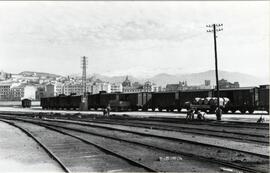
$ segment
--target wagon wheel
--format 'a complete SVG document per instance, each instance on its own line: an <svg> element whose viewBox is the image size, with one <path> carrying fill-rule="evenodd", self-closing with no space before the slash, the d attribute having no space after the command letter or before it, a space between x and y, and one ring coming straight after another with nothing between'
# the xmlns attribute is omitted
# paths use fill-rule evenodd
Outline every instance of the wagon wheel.
<svg viewBox="0 0 270 173"><path fill-rule="evenodd" d="M237 111L234 109L232 109L231 112L234 113Z"/></svg>
<svg viewBox="0 0 270 173"><path fill-rule="evenodd" d="M227 114L228 113L228 109L224 109L222 110L224 114Z"/></svg>
<svg viewBox="0 0 270 173"><path fill-rule="evenodd" d="M255 109L249 109L248 112L249 114L253 114L254 110Z"/></svg>
<svg viewBox="0 0 270 173"><path fill-rule="evenodd" d="M243 114L245 114L246 110L245 109L241 109L240 112Z"/></svg>

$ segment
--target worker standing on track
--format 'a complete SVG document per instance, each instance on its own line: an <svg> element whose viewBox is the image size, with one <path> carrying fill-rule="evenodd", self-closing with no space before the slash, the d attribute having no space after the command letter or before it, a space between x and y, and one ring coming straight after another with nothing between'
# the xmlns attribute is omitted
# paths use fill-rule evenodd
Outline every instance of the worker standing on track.
<svg viewBox="0 0 270 173"><path fill-rule="evenodd" d="M103 116L106 116L107 114L107 109L106 107L103 111Z"/></svg>
<svg viewBox="0 0 270 173"><path fill-rule="evenodd" d="M109 103L106 109L107 111L107 115L110 116L110 114L111 108Z"/></svg>
<svg viewBox="0 0 270 173"><path fill-rule="evenodd" d="M188 110L187 113L186 120L193 120L194 118L194 110L192 109Z"/></svg>

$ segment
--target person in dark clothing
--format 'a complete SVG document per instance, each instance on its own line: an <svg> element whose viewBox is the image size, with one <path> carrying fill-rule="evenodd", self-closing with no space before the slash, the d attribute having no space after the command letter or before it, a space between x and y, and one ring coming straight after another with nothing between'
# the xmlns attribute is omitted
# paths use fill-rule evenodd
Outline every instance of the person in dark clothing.
<svg viewBox="0 0 270 173"><path fill-rule="evenodd" d="M106 109L107 111L107 115L110 116L110 114L111 108L109 103Z"/></svg>
<svg viewBox="0 0 270 173"><path fill-rule="evenodd" d="M194 110L192 109L188 110L187 113L186 120L193 120L194 118Z"/></svg>
<svg viewBox="0 0 270 173"><path fill-rule="evenodd" d="M199 110L198 112L197 119L200 120L205 120L205 115L206 113Z"/></svg>
<svg viewBox="0 0 270 173"><path fill-rule="evenodd" d="M257 123L263 123L265 120L262 116L257 120Z"/></svg>

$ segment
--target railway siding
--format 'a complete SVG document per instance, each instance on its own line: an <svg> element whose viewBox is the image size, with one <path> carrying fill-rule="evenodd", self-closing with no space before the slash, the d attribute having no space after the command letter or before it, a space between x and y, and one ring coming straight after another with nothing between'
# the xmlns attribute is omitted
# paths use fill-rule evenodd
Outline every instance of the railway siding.
<svg viewBox="0 0 270 173"><path fill-rule="evenodd" d="M120 154L126 156L124 157L129 157L133 160L137 160L138 162L147 166L158 172L172 172L182 170L180 171L187 172L193 171L196 172L222 172L218 164L211 163L207 163L207 164L192 158L171 152L167 152L159 150L149 147L144 147L140 145L136 145L116 139L111 139L89 134L87 134L66 129L56 128L61 131L74 135L95 144L109 149ZM180 159L167 160L161 158L174 158L172 157L178 158L182 158Z"/></svg>
<svg viewBox="0 0 270 173"><path fill-rule="evenodd" d="M201 127L197 125L191 126L193 125L186 125L182 123L181 124L165 123L150 122L144 121L146 122L138 121L123 121L119 120L117 121L110 119L109 121L107 120L101 120L85 119L81 120L77 119L77 121L86 122L91 122L95 123L96 122L104 124L108 124L123 125L127 126L140 127L153 129L164 130L181 132L191 134L197 134L206 136L210 136L220 138L227 138L238 141L242 141L256 143L267 145L269 145L269 131L265 130L256 130L256 132L254 135L254 129L248 129L247 128L246 133L241 132L241 133L238 132L236 127L234 130L226 130L229 128L219 127L221 128L216 130L211 128L207 127L209 126L204 125L204 127Z"/></svg>
<svg viewBox="0 0 270 173"><path fill-rule="evenodd" d="M58 157L69 172L101 172L119 170L124 171L122 172L139 171L144 172L145 169L135 166L131 165L126 161L120 158L114 156L105 152L94 146L92 146L72 137L47 129L41 126L35 125L28 123L16 121L15 124L20 127L26 130L39 140L42 144L46 146L54 155Z"/></svg>
<svg viewBox="0 0 270 173"><path fill-rule="evenodd" d="M269 157L269 147L256 144L233 141L230 141L225 139L221 139L217 140L215 138L202 136L200 135L192 135L184 133L171 131L150 129L134 127L119 125L113 125L98 123L89 123L79 122L79 125L80 124L87 125L91 125L109 128L120 130L124 130L127 131L140 133L144 134L155 135L158 137L170 137L173 139L177 139L186 140L194 142L198 142L200 143L218 146L222 147L226 147L232 149L239 150L256 154L265 155L263 156ZM65 120L51 120L47 119L47 121L69 122L71 122L78 123L77 121Z"/></svg>
<svg viewBox="0 0 270 173"><path fill-rule="evenodd" d="M104 147L124 157L129 158L146 167L151 167L151 170L158 171L172 171L179 170L178 164L174 165L174 161L169 163L175 168L170 170L166 163L161 162L158 158L165 158L168 156L184 158L183 161L191 160L183 157L191 157L208 162L214 162L223 165L229 166L243 170L249 170L252 172L266 172L269 168L269 155L261 154L256 151L257 148L266 147L266 146L251 144L243 142L236 142L243 147L248 146L254 149L252 152L235 148L228 147L227 143L235 142L235 141L225 140L197 135L193 135L171 131L157 130L146 128L131 127L126 125L116 125L97 123L82 122L69 120L43 119L33 119L25 117L18 118L18 119L26 122L35 123L45 127L54 129L66 133L71 133L78 136L84 140L90 140L90 143ZM196 166L192 167L193 164L189 165L197 171L202 172L203 167ZM149 160L145 159L145 155L150 155L154 157L148 157ZM16 117L6 116L6 118L16 119ZM219 143L224 141L224 146ZM137 152L141 152L139 155L135 154ZM189 173L191 170L186 169ZM174 153L174 155L170 155L170 153ZM156 150L161 150L161 152ZM213 170L217 171L218 169Z"/></svg>
<svg viewBox="0 0 270 173"><path fill-rule="evenodd" d="M135 144L124 142L120 140L115 140L102 137L95 136L74 131L53 127L49 127L45 126L46 128L30 123L21 122L15 121L17 125L28 130L35 136L39 138L43 138L38 134L48 134L45 129L49 128L50 130L54 129L59 132L65 133L72 136L82 140L87 141L94 144L102 147L112 151L132 160L137 160L137 162L148 167L152 167L151 169L155 172L165 171L168 172L176 171L193 172L222 172L219 164L213 163L206 163L190 157L177 155L173 152L168 152ZM85 171L85 167L81 167L83 162L89 166L91 166L94 160L87 160L88 156L84 156L77 152L82 146L76 142L64 140L69 145L57 143L49 143L52 141L47 139L47 147L51 149L67 167L69 167L70 172L78 172ZM119 162L115 162L109 159L103 161L104 166L99 164L95 165L103 169L110 163L120 164ZM127 171L122 169L113 169L112 171ZM167 160L163 158L181 158L177 159ZM133 169L128 171L134 172L138 171ZM51 137L59 137L54 135L48 135ZM234 171L241 172L238 170L233 168ZM83 154L87 151L83 150ZM70 156L66 157L68 153ZM11 120L12 123L15 120Z"/></svg>

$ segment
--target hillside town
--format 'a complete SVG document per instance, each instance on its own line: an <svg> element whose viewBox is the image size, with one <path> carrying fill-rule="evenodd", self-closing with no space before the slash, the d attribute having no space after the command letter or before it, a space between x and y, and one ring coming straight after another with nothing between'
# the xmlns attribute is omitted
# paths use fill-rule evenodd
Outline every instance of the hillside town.
<svg viewBox="0 0 270 173"><path fill-rule="evenodd" d="M81 77L77 77L50 75L45 73L43 74L32 72L24 72L17 74L13 74L0 71L0 101L18 101L22 99L27 98L33 100L39 100L43 97L48 97L57 96L61 94L68 95L83 95L83 90ZM210 89L214 87L209 80L205 80L203 84L199 85L188 85L187 81L181 81L175 84L168 84L165 86L158 86L154 83L150 81L147 81L143 83L140 83L136 81L132 81L126 76L122 83L120 82L112 83L98 79L91 78L87 78L87 92L91 94L95 94L101 92L99 91L104 91L108 93L123 92L123 93L146 92L157 92L187 90ZM239 88L239 83L237 82L231 83L224 79L221 79L219 82L220 88Z"/></svg>

